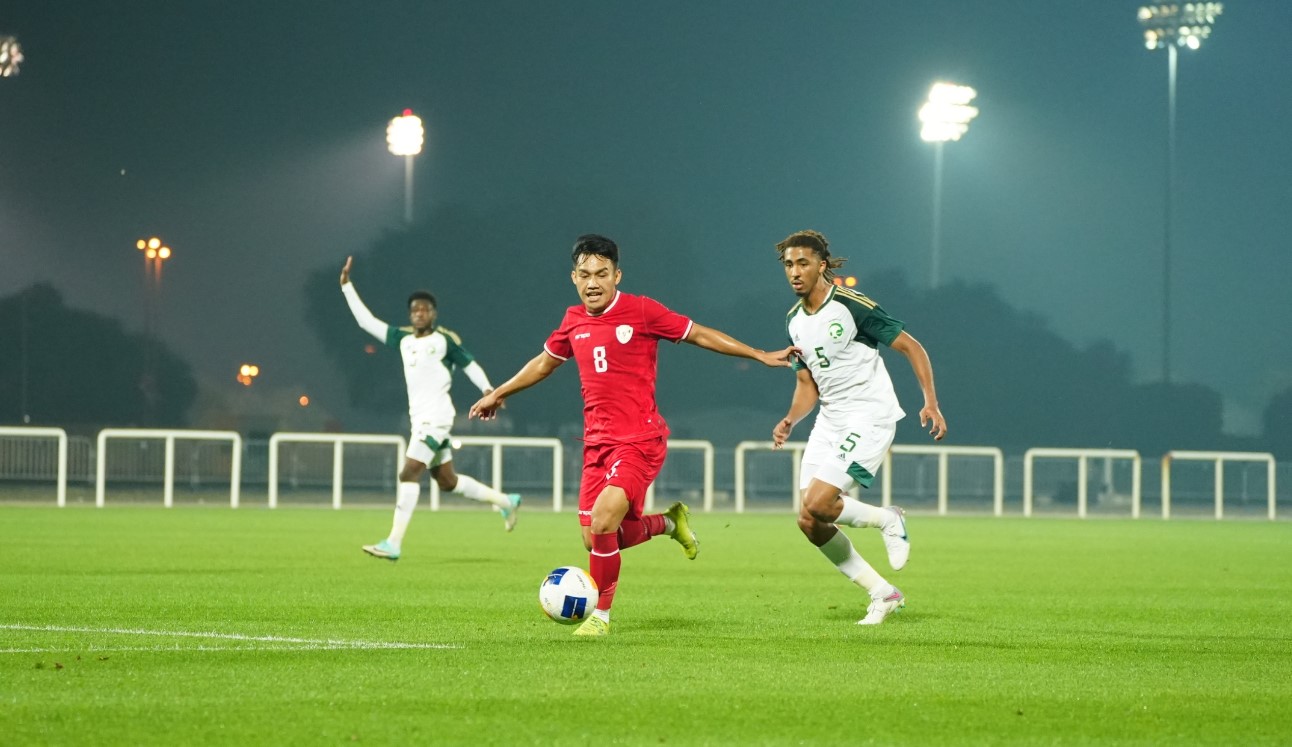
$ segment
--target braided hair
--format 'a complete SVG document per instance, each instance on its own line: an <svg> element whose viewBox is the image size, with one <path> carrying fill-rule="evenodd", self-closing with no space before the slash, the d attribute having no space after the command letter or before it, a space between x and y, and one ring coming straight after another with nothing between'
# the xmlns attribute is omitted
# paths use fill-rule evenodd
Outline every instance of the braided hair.
<svg viewBox="0 0 1292 747"><path fill-rule="evenodd" d="M826 262L826 269L822 276L829 282L833 282L835 275L834 270L840 268L846 262L846 258L832 257L828 249L829 243L825 236L817 231L811 229L794 232L776 245L778 256L783 256L785 250L794 247L802 247L810 249L816 254L818 258Z"/></svg>

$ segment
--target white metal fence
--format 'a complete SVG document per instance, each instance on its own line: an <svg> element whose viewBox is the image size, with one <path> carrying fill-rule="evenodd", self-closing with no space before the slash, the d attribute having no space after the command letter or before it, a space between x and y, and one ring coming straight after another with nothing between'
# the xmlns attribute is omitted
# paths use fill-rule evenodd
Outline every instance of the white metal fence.
<svg viewBox="0 0 1292 747"><path fill-rule="evenodd" d="M105 505L109 481L115 502L138 501L161 486L164 507L176 504L176 488L183 490L186 503L227 487L229 504L237 508L243 489L265 486L268 506L277 506L285 489L298 501L330 501L332 505L391 501L406 443L397 435L278 433L267 441L244 442L236 432L107 428L94 440L66 434L61 428L0 427L0 501L48 500L51 492L58 507L86 499L85 489L92 489L96 507ZM925 511L1032 515L1037 512L1141 516L1144 505L1160 500L1161 516L1244 516L1277 519L1279 500L1291 502L1292 463L1279 464L1269 453L1172 451L1162 457L1161 469L1142 474L1140 454L1130 450L1037 448L1007 460L997 448L896 444L879 473L879 502ZM647 496L653 509L657 491L702 506L704 511L797 510L802 441L774 451L770 442L743 441L733 449L717 449L708 441L670 440L671 457ZM560 512L579 489L578 453L566 453L558 439L465 437L455 439L456 468L504 491L550 495L552 509ZM432 480L429 503L434 511L448 506Z"/></svg>

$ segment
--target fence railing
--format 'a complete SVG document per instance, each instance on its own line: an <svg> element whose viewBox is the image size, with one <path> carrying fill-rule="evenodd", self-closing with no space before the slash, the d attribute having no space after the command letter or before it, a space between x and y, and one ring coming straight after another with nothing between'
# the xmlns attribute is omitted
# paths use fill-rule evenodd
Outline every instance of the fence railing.
<svg viewBox="0 0 1292 747"><path fill-rule="evenodd" d="M1161 460L1162 510L1162 518L1169 518L1171 510L1171 468L1174 461L1208 461L1214 463L1214 514L1216 519L1222 519L1224 514L1224 464L1229 461L1255 462L1267 464L1267 516L1269 520L1276 520L1276 463L1272 454L1264 453L1193 451L1170 451Z"/></svg>
<svg viewBox="0 0 1292 747"><path fill-rule="evenodd" d="M107 481L132 483L136 496L141 485L162 485L164 507L174 506L176 481L176 441L186 442L186 488L199 491L228 481L230 507L239 506L244 458L250 458L253 470L249 484L268 484L268 506L277 507L283 479L312 496L323 486L330 489L333 508L341 508L344 491L361 485L359 501L391 491L406 446L402 436L380 434L275 433L267 442L245 443L236 432L175 429L104 429L95 440L68 436L62 428L0 427L0 499L13 500L39 494L52 482L57 506L67 506L69 483L93 485L95 506L105 506ZM1111 495L1114 506L1130 504L1130 516L1140 518L1143 500L1141 456L1134 450L1034 448L1006 463L999 448L895 444L879 473L882 505L891 505L898 491L904 506L936 498L936 512L944 515L956 505L984 506L989 494L993 515L1006 515L1006 495L1022 496L1022 515L1032 517L1039 493L1043 505L1075 504L1077 517L1088 517L1091 505L1089 461L1102 459L1105 471L1099 506ZM751 507L798 509L800 464L806 442L789 442L772 459L773 443L747 440L726 451L732 460L723 462L722 493L717 491L719 455L710 441L670 440L670 450L696 452L700 456L668 461L660 487L702 500L704 512L714 511L720 495L724 505L741 514ZM1210 503L1216 520L1226 516L1226 475L1237 512L1250 516L1252 500L1259 500L1266 519L1278 518L1277 472L1292 465L1277 463L1269 453L1170 451L1161 460L1161 516L1169 519L1176 505L1196 506ZM558 438L472 437L455 438L456 455L488 475L493 487L528 493L550 490L553 511L565 509L565 493L577 494L577 466L573 484L566 485L565 453ZM1076 462L1076 481L1036 480L1038 460ZM392 458L351 460L352 475L343 470L345 444L390 446ZM330 462L325 452L293 452L292 471L284 477L280 454L288 442L332 445ZM1176 462L1208 462L1215 474L1200 484L1198 468L1172 470ZM1239 488L1226 464L1236 462L1265 467L1257 473L1242 470ZM436 511L442 507L438 486L431 482L430 505ZM1114 471L1123 489L1129 472L1129 491L1113 489ZM110 447L121 440L138 442L135 448ZM654 510L655 485L647 493L647 506ZM990 479L983 467L982 458L991 460ZM961 466L962 457L981 461ZM752 455L769 452L751 462ZM1007 468L1013 481L1006 485Z"/></svg>
<svg viewBox="0 0 1292 747"><path fill-rule="evenodd" d="M230 474L230 507L238 508L241 478L242 439L239 433L228 431L174 430L166 429L105 429L99 432L97 440L96 489L95 507L104 507L108 459L107 441L115 439L163 440L165 445L163 488L163 505L168 508L173 507L175 464L175 440L198 441L228 441L231 445Z"/></svg>

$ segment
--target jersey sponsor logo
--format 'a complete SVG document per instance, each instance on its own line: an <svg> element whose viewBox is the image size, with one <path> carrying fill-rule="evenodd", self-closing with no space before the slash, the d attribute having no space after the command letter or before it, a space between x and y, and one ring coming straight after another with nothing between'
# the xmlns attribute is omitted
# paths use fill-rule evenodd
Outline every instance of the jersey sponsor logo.
<svg viewBox="0 0 1292 747"><path fill-rule="evenodd" d="M621 344L625 344L628 343L632 336L634 331L632 326L626 324L620 325L616 328L616 337Z"/></svg>
<svg viewBox="0 0 1292 747"><path fill-rule="evenodd" d="M584 333L579 333L574 336L574 339L578 340L581 339L585 339L591 337L591 332L582 332Z"/></svg>
<svg viewBox="0 0 1292 747"><path fill-rule="evenodd" d="M831 338L837 340L841 338L844 333L844 329L841 323L835 321L830 324L828 330Z"/></svg>

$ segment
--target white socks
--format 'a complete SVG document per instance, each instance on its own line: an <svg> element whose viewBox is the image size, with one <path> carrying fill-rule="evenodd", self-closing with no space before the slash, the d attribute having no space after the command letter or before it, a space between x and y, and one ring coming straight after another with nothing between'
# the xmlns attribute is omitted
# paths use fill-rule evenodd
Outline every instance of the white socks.
<svg viewBox="0 0 1292 747"><path fill-rule="evenodd" d="M867 504L845 495L840 495L843 506L836 523L860 528L865 527L875 528L881 527L885 519L885 511L881 508Z"/></svg>
<svg viewBox="0 0 1292 747"><path fill-rule="evenodd" d="M891 585L878 574L856 551L847 535L841 529L829 540L818 548L824 556L846 577L867 591L872 598L888 593Z"/></svg>
<svg viewBox="0 0 1292 747"><path fill-rule="evenodd" d="M397 502L391 531L387 541L397 549L401 546L403 537L419 500L420 488L420 482L399 482L397 492Z"/></svg>
<svg viewBox="0 0 1292 747"><path fill-rule="evenodd" d="M473 500L490 503L500 508L511 508L511 503L506 495L483 484L471 477L459 474L457 484L451 492Z"/></svg>

